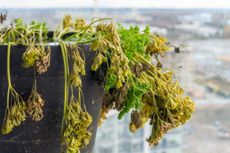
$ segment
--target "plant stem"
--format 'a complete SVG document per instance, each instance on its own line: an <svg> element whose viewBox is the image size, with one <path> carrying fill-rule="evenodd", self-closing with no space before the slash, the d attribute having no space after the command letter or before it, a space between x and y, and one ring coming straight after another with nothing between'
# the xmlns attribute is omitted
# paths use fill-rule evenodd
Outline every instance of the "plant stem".
<svg viewBox="0 0 230 153"><path fill-rule="evenodd" d="M8 86L9 88L12 87L11 80L10 67L10 61L11 47L11 43L8 43L7 52L7 74Z"/></svg>
<svg viewBox="0 0 230 153"><path fill-rule="evenodd" d="M37 74L35 66L34 69L34 83L33 87L35 92L37 92Z"/></svg>
<svg viewBox="0 0 230 153"><path fill-rule="evenodd" d="M64 108L63 112L62 125L61 132L63 135L64 122L64 118L66 111L68 103L68 89L69 91L68 84L68 69L67 65L66 52L64 45L65 47L65 45L63 41L60 41L60 45L63 59L64 71Z"/></svg>
<svg viewBox="0 0 230 153"><path fill-rule="evenodd" d="M24 39L29 36L32 32L30 32L28 33L16 41L15 44L17 44ZM28 41L28 40L27 39L27 41Z"/></svg>
<svg viewBox="0 0 230 153"><path fill-rule="evenodd" d="M101 18L103 19L99 19L92 22L86 27L82 33L81 37L79 39L75 44L79 43L82 39L84 35L87 31L94 23L99 22L105 20L113 20L110 18Z"/></svg>
<svg viewBox="0 0 230 153"><path fill-rule="evenodd" d="M10 106L9 102L10 104L10 94L12 86L11 81L10 66L10 61L11 47L11 43L8 43L7 52L7 79L8 83L7 96L7 109L9 109L9 104Z"/></svg>

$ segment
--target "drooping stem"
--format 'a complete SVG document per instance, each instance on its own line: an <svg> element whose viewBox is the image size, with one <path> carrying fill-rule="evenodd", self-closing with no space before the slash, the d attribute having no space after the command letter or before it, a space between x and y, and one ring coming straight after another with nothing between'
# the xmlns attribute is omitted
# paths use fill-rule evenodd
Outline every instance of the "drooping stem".
<svg viewBox="0 0 230 153"><path fill-rule="evenodd" d="M11 80L10 67L10 61L11 47L11 43L8 43L7 52L7 74L8 86L9 88L12 87Z"/></svg>
<svg viewBox="0 0 230 153"><path fill-rule="evenodd" d="M8 43L7 52L7 79L8 83L7 96L7 100L6 104L7 102L6 106L7 104L5 112L5 116L4 121L6 118L8 110L9 112L10 104L10 94L12 86L11 83L10 68L10 61L11 47L11 43Z"/></svg>
<svg viewBox="0 0 230 153"><path fill-rule="evenodd" d="M68 76L68 59L65 58L67 57L66 48L64 42L60 41L60 45L63 59L64 71L64 107L63 112L62 125L61 132L63 135L64 122L64 118L68 104L68 95L69 97L68 93L69 89Z"/></svg>
<svg viewBox="0 0 230 153"><path fill-rule="evenodd" d="M34 69L34 82L33 87L35 92L37 92L37 74L35 66Z"/></svg>
<svg viewBox="0 0 230 153"><path fill-rule="evenodd" d="M82 100L78 102L83 103L83 106L82 106L85 112L87 112L87 107L86 109L85 101L82 89L80 87L78 93L79 91L82 97Z"/></svg>
<svg viewBox="0 0 230 153"><path fill-rule="evenodd" d="M24 39L26 39L28 43L28 36L32 34L32 32L30 32L26 34L16 41L15 44L17 44Z"/></svg>
<svg viewBox="0 0 230 153"><path fill-rule="evenodd" d="M94 23L106 20L113 20L110 18L101 18L103 19L99 19L91 22L84 30L82 34L82 35L77 42L80 42L82 39L84 35L87 31Z"/></svg>

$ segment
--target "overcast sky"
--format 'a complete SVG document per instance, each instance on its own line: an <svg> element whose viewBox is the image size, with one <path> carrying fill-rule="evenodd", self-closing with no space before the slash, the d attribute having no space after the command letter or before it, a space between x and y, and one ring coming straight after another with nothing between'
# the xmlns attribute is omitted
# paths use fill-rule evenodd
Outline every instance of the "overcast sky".
<svg viewBox="0 0 230 153"><path fill-rule="evenodd" d="M98 8L99 7L124 7L143 8L148 7L169 8L230 8L230 0L0 0L0 8L11 7L17 8L21 7L26 8L36 7L40 8L55 7L92 7L95 5L95 1L97 1Z"/></svg>

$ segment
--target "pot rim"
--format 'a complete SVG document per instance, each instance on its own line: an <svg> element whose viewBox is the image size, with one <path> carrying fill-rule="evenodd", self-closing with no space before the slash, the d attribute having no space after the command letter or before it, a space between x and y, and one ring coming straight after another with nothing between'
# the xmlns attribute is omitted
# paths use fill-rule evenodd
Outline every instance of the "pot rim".
<svg viewBox="0 0 230 153"><path fill-rule="evenodd" d="M54 31L48 31L47 37L48 35L48 41L43 43L43 45L52 47L53 45L53 47L60 46L59 42L58 41L54 41L53 39ZM26 47L30 45L20 44L14 44L10 45L15 47L16 46L21 47L23 46ZM77 43L78 45L83 46L89 46L90 43ZM76 34L72 32L67 32L65 36L70 36ZM73 44L76 42L70 41L65 41L68 42L69 44ZM6 44L0 44L0 48L2 46L9 46ZM36 45L38 45L41 43L36 43Z"/></svg>

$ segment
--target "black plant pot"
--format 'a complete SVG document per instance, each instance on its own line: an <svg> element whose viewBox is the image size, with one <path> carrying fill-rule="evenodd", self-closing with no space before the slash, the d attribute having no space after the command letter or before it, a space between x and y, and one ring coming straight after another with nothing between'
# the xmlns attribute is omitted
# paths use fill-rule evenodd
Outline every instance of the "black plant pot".
<svg viewBox="0 0 230 153"><path fill-rule="evenodd" d="M60 135L61 131L61 123L63 112L64 72L61 50L59 45L51 45L51 65L46 73L37 76L38 91L42 96L45 101L44 112L44 118L39 122L34 122L29 118L18 127L14 128L13 132L7 135L0 134L0 153L61 153ZM85 45L80 47L84 52L86 60L86 76L82 77L84 98L87 110L93 116L93 122L90 130L93 135L90 144L82 150L82 153L91 153L93 149L101 104L101 100L103 95L103 89L97 82L100 77L97 72L93 73L90 68L93 61L93 53L89 51L89 47ZM28 99L32 88L33 80L33 69L27 69L22 67L22 54L27 49L23 46L11 46L11 75L12 83L15 88L22 96L25 101ZM6 72L7 46L0 46L0 125L2 125L6 104L7 82Z"/></svg>

